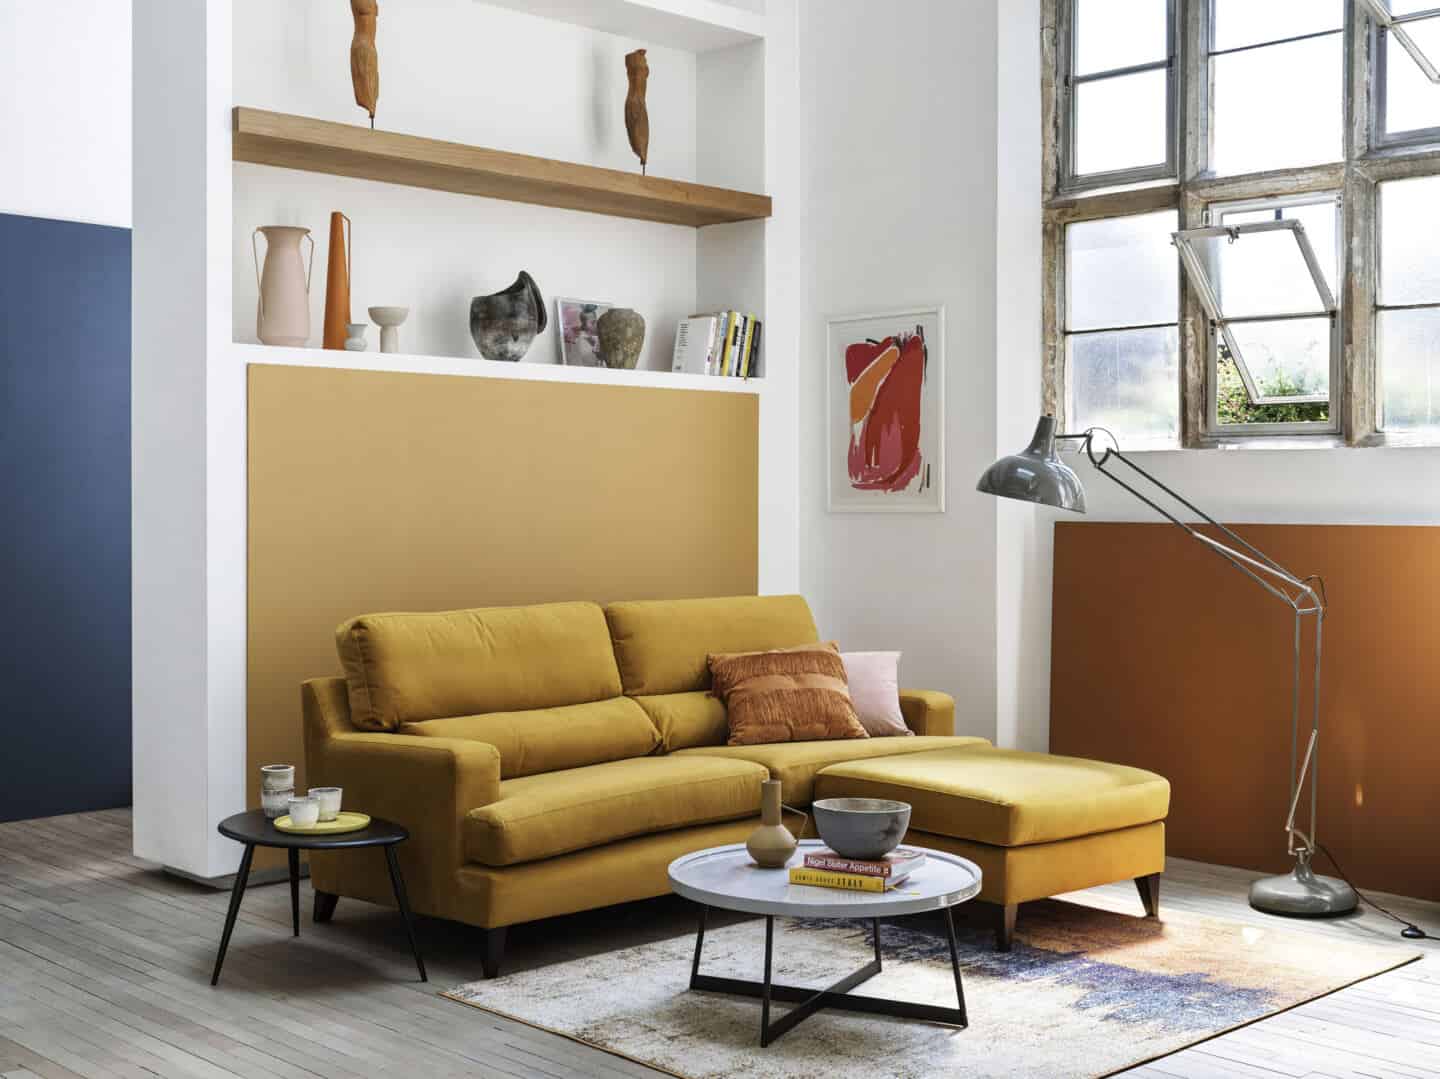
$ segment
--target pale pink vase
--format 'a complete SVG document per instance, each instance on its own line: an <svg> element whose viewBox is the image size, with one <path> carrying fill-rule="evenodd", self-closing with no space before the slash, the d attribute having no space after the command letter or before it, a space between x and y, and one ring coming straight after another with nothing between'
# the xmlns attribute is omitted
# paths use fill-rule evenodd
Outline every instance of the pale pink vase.
<svg viewBox="0 0 1440 1079"><path fill-rule="evenodd" d="M252 253L255 259L259 296L257 308L257 335L262 344L299 347L307 345L311 332L309 289L315 243L308 229L294 226L268 226L257 228L252 235ZM267 250L262 270L254 238L261 233L267 238ZM301 256L301 239L310 241L309 263Z"/></svg>

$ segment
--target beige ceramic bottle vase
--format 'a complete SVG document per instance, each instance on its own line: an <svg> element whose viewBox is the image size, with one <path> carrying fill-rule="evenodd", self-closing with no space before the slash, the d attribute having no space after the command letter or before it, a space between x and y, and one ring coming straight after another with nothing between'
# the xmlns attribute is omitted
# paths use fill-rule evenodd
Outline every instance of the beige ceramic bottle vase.
<svg viewBox="0 0 1440 1079"><path fill-rule="evenodd" d="M765 868L783 868L797 848L797 839L781 824L781 783L777 779L762 782L761 812L762 824L749 837L746 844L748 852L758 865Z"/></svg>
<svg viewBox="0 0 1440 1079"><path fill-rule="evenodd" d="M257 337L266 345L301 347L308 344L311 331L309 298L310 280L315 244L307 228L289 226L268 226L257 228L252 235L252 253L255 259L259 296L257 310ZM254 237L262 233L266 236L267 248L262 270ZM302 239L310 242L308 266L300 247Z"/></svg>

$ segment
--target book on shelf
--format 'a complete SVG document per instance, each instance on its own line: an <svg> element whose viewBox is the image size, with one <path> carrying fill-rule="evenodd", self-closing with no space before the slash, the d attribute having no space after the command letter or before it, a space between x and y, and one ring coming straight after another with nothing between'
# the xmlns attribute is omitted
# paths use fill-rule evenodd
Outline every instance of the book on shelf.
<svg viewBox="0 0 1440 1079"><path fill-rule="evenodd" d="M671 370L681 373L747 378L756 376L759 372L759 350L763 323L757 316L733 310L696 314L678 322Z"/></svg>
<svg viewBox="0 0 1440 1079"><path fill-rule="evenodd" d="M838 872L801 866L789 869L789 884L806 885L853 891L876 892L883 892L897 887L904 883L903 878L898 879Z"/></svg>
<svg viewBox="0 0 1440 1079"><path fill-rule="evenodd" d="M807 852L804 858L804 865L808 868L824 870L841 873L889 879L898 882L924 863L925 857L923 851L904 847L900 847L880 859L870 860L847 858L827 848Z"/></svg>

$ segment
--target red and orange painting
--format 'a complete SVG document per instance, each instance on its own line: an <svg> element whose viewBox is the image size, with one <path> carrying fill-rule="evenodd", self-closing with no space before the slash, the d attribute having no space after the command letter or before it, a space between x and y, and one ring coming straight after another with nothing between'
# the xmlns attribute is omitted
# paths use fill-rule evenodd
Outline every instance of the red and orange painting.
<svg viewBox="0 0 1440 1079"><path fill-rule="evenodd" d="M830 487L831 509L933 511L943 509L939 479L941 462L939 366L932 350L941 346L941 314L937 310L889 316L831 320L831 412L843 410L844 438L835 437ZM835 384L837 373L843 375L843 386ZM843 462L834 459L843 453Z"/></svg>

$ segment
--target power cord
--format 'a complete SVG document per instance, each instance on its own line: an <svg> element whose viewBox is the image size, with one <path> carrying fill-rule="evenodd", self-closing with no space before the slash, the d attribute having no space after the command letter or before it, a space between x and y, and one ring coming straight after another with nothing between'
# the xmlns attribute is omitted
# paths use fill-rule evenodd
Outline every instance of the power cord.
<svg viewBox="0 0 1440 1079"><path fill-rule="evenodd" d="M1339 876L1355 891L1359 899L1379 912L1403 926L1400 935L1408 940L1431 940L1440 939L1432 936L1413 923L1375 902L1358 889L1350 879L1334 855L1323 843L1314 844L1327 858L1334 867Z"/></svg>

